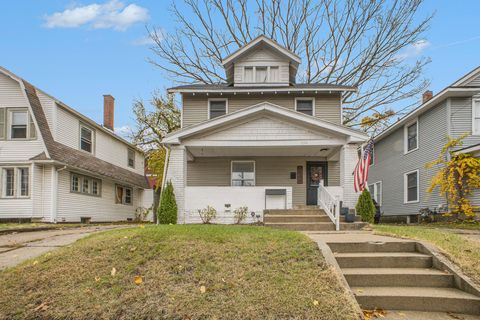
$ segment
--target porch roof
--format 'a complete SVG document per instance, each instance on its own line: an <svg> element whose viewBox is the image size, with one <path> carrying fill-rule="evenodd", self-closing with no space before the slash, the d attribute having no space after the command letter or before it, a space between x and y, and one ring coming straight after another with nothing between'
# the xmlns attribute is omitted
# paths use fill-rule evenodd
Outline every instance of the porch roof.
<svg viewBox="0 0 480 320"><path fill-rule="evenodd" d="M308 128L318 129L332 134L338 136L342 136L347 143L363 142L368 139L368 135L362 132L349 128L345 126L322 120L313 116L306 115L277 105L267 102L263 102L258 104L223 116L208 120L192 126L179 130L168 135L163 139L163 144L170 145L181 144L181 141L192 136L226 126L241 122L251 117L264 115L273 116L292 121Z"/></svg>

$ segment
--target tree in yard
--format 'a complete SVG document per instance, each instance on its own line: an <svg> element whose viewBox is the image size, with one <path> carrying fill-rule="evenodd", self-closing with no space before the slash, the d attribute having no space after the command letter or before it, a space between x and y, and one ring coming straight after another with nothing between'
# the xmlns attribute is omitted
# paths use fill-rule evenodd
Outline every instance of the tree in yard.
<svg viewBox="0 0 480 320"><path fill-rule="evenodd" d="M344 124L370 131L369 122L377 126L386 124L397 112L391 112L393 104L413 97L424 91L429 83L422 77L423 70L429 59L417 56L419 51L429 44L422 38L431 20L431 15L420 18L418 12L423 0L346 0L342 1L326 0L259 0L255 1L239 0L185 0L184 4L173 1L171 11L177 22L175 29L170 33L154 28L148 28L149 36L154 43L151 49L155 56L149 61L157 66L171 79L178 83L197 82L207 84L225 82L226 78L221 64L221 60L262 33L271 38L301 57L303 62L298 73L298 82L313 83L327 83L359 87L358 93L349 92L343 95ZM382 121L368 121L363 118L372 116ZM404 113L411 105L399 111Z"/></svg>
<svg viewBox="0 0 480 320"><path fill-rule="evenodd" d="M180 111L176 105L173 95L162 96L155 92L150 103L153 108L148 111L142 99L135 101L133 108L136 119L136 126L132 136L132 141L146 152L147 169L156 177L158 183L162 181L165 163L166 163L166 151L161 143L165 135L180 128ZM159 185L157 185L157 190L154 191L157 193L156 199L158 199ZM158 203L154 203L154 209L158 208Z"/></svg>
<svg viewBox="0 0 480 320"><path fill-rule="evenodd" d="M356 206L356 210L357 214L361 216L363 221L370 223L373 223L375 214L375 206L372 199L371 195L367 188L365 188L359 197Z"/></svg>
<svg viewBox="0 0 480 320"><path fill-rule="evenodd" d="M445 197L448 202L450 213L455 215L459 218L464 218L471 219L475 216L474 209L469 198L473 190L480 188L480 159L474 157L470 154L459 153L455 153L456 147L461 145L463 140L468 134L468 133L454 139L448 137L448 141L443 147L438 159L427 164L425 167L429 169L435 166L441 166L432 179L427 191L430 192L438 188L441 195Z"/></svg>
<svg viewBox="0 0 480 320"><path fill-rule="evenodd" d="M158 222L161 224L176 224L177 220L177 206L173 186L171 182L172 181L168 181L162 193L161 198L160 205L158 209Z"/></svg>

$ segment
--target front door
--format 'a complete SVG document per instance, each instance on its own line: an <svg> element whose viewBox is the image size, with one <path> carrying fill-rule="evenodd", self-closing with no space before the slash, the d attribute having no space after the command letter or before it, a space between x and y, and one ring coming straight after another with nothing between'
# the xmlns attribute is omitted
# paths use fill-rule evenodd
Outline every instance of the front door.
<svg viewBox="0 0 480 320"><path fill-rule="evenodd" d="M306 179L307 197L307 205L317 205L318 187L322 180L324 181L324 185L327 186L328 182L327 167L328 163L324 161L320 162L307 162L306 171L307 175Z"/></svg>

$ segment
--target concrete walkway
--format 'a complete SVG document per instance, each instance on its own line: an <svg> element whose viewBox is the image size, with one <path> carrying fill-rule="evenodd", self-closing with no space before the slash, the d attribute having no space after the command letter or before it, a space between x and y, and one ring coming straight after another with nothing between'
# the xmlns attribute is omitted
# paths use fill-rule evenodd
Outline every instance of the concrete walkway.
<svg viewBox="0 0 480 320"><path fill-rule="evenodd" d="M128 227L120 225L107 225L103 226L98 226L75 228L59 230L55 230L28 232L23 232L0 235L0 270L14 266L24 261L38 256L55 249L69 245L80 239L97 232Z"/></svg>

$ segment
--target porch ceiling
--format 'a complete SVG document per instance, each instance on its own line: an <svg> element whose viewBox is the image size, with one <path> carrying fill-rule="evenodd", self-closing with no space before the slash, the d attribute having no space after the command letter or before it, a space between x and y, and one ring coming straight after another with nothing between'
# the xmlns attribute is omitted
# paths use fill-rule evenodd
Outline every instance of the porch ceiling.
<svg viewBox="0 0 480 320"><path fill-rule="evenodd" d="M191 146L186 148L192 157L240 157L263 156L302 156L329 157L336 155L340 149L340 146L300 146L278 147L274 146L268 147L209 147Z"/></svg>

